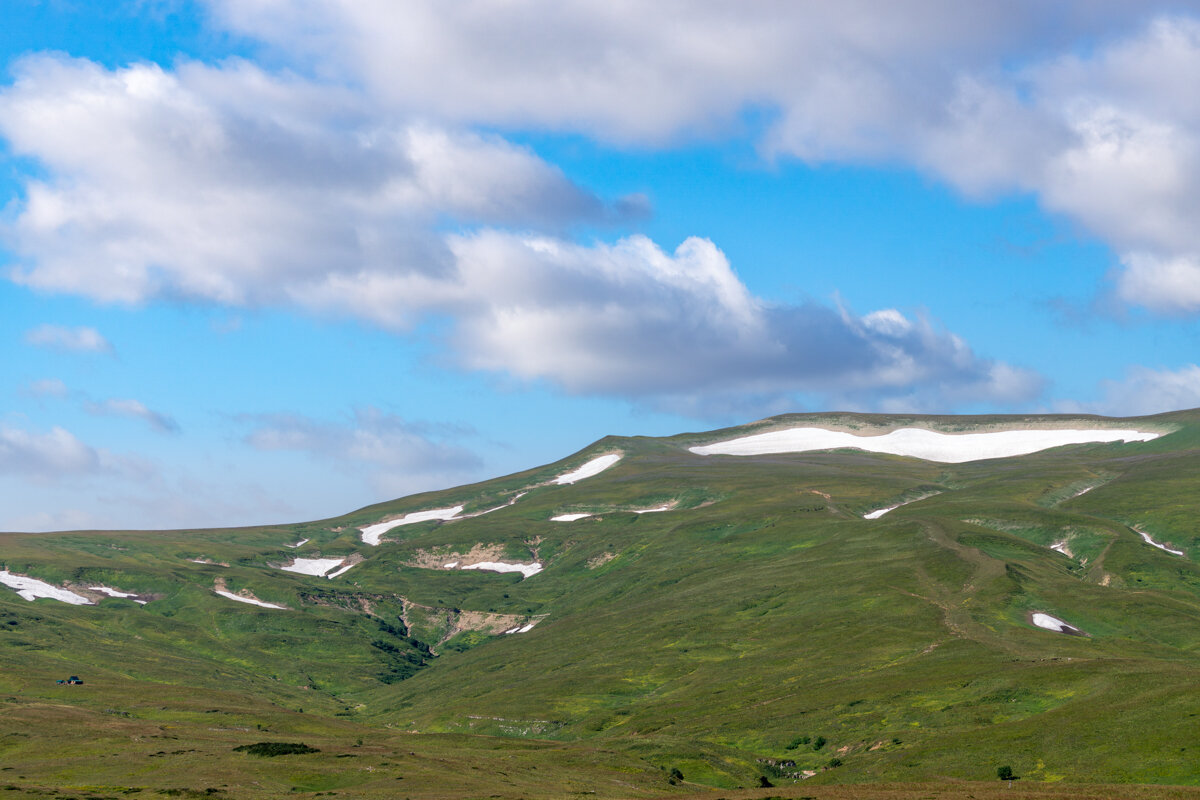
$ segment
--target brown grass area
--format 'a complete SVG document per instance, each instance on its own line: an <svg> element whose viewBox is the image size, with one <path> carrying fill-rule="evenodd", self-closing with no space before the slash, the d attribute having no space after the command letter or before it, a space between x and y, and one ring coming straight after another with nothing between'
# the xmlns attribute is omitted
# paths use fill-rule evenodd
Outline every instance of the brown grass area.
<svg viewBox="0 0 1200 800"><path fill-rule="evenodd" d="M491 561L502 561L505 556L505 546L500 544L477 544L465 553L457 552L449 547L418 551L403 562L407 566L432 569L442 569L446 563L457 561L459 567L467 565Z"/></svg>

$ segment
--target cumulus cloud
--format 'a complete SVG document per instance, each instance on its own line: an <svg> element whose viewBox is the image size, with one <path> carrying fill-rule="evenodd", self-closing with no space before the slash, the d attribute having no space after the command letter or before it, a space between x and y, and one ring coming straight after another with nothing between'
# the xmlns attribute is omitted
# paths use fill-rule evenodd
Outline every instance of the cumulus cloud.
<svg viewBox="0 0 1200 800"><path fill-rule="evenodd" d="M42 324L26 332L24 339L29 345L68 352L80 352L113 353L113 347L96 329L89 327L68 327L50 324Z"/></svg>
<svg viewBox="0 0 1200 800"><path fill-rule="evenodd" d="M400 494L440 488L477 476L483 461L457 441L472 434L472 430L458 426L413 422L370 408L355 410L352 420L331 422L293 414L247 415L241 419L254 427L244 438L247 444L258 450L302 452L322 463L340 463L345 470L367 473L378 492Z"/></svg>
<svg viewBox="0 0 1200 800"><path fill-rule="evenodd" d="M99 416L109 416L124 417L143 421L154 430L160 433L178 433L180 429L178 423L170 416L150 409L138 400L112 398L101 401L85 400L83 407L87 413Z"/></svg>
<svg viewBox="0 0 1200 800"><path fill-rule="evenodd" d="M336 0L208 0L221 23L272 45L283 58L318 62L325 73L361 83L387 107L460 123L572 131L623 143L662 144L690 137L739 135L746 110L767 111L759 145L766 155L814 162L896 163L921 169L972 195L1031 193L1045 206L1113 246L1121 264L1114 293L1122 301L1169 314L1200 312L1196 275L1200 247L1200 105L1193 85L1200 68L1200 3L987 2L860 0L835 4L684 2L640 4L602 0L564 4L546 0L449 6L432 0L340 2Z"/></svg>
<svg viewBox="0 0 1200 800"><path fill-rule="evenodd" d="M308 300L335 309L352 309L387 326L404 322L414 301L453 317L448 343L458 362L466 368L507 373L529 380L547 379L573 393L615 395L682 409L689 394L706 393L714 407L732 402L725 394L744 397L755 409L797 392L833 396L916 394L932 407L951 402L990 401L1001 404L1020 403L1040 393L1041 381L1031 373L975 356L967 344L922 316L912 319L891 308L860 317L847 310L814 303L799 305L771 304L749 293L722 252L708 239L689 238L670 254L644 236L631 236L612 243L579 244L556 238L484 230L447 239L456 267L450 279L365 273L334 277Z"/></svg>
<svg viewBox="0 0 1200 800"><path fill-rule="evenodd" d="M27 179L25 200L6 234L20 259L11 277L32 287L81 293L101 300L137 303L156 298L182 297L236 305L279 302L331 272L379 268L429 274L447 270L447 252L432 227L448 218L463 224L512 224L556 227L620 213L566 179L558 169L499 137L398 120L375 110L368 98L340 89L266 73L243 61L215 67L186 62L173 72L146 63L112 71L84 60L39 55L18 63L16 83L0 94L0 129L16 153L36 158L48 175Z"/></svg>
<svg viewBox="0 0 1200 800"><path fill-rule="evenodd" d="M1070 0L1052 5L1025 0L1002 4L929 0L899 4L878 0L858 0L826 5L767 2L735 5L714 0L666 0L650 4L621 0L587 0L565 4L548 0L448 5L434 0L207 0L217 19L227 27L275 46L277 52L300 63L318 62L323 73L363 83L381 102L419 114L471 123L581 131L619 141L660 142L688 134L725 131L748 106L780 109L779 136L797 143L812 139L822 152L840 141L855 151L894 152L884 123L935 114L958 70L991 68L1002 58L1053 51L1077 38L1121 31L1146 11L1126 3Z"/></svg>
<svg viewBox="0 0 1200 800"><path fill-rule="evenodd" d="M281 305L362 318L400 331L434 315L451 319L447 342L460 366L552 381L571 392L618 395L664 403L692 392L726 392L776 399L797 392L848 395L858 392L925 393L934 405L960 395L1007 403L1037 393L1037 381L1028 376L1008 381L1001 392L991 373L1023 374L974 356L964 342L929 321L886 310L863 318L823 304L775 305L752 296L712 241L691 237L670 254L643 236L580 245L554 232L559 223L633 212L644 202L633 197L613 211L529 152L498 138L377 116L358 94L292 77L270 75L242 61L216 67L185 63L172 73L150 64L111 71L85 61L41 56L22 62L14 87L0 94L0 125L17 151L36 157L49 168L47 177L29 179L26 202L8 231L23 258L14 277L25 284L129 303L185 296L235 306ZM89 401L89 412L141 418L160 431L174 430L173 421L133 400ZM458 233L437 230L444 216L459 220ZM529 235L511 230L517 225L550 231Z"/></svg>
<svg viewBox="0 0 1200 800"><path fill-rule="evenodd" d="M73 433L56 426L44 434L0 424L0 472L15 474L41 480L52 480L67 476L99 472L106 461L104 454L81 441Z"/></svg>

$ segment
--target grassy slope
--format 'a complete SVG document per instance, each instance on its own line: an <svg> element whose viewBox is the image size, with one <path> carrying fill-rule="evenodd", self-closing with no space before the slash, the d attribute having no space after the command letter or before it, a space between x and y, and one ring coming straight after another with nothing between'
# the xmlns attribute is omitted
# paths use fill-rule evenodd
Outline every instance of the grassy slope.
<svg viewBox="0 0 1200 800"><path fill-rule="evenodd" d="M334 520L254 529L141 533L103 532L0 536L0 557L8 569L59 583L104 584L157 597L144 608L122 599L82 608L0 594L0 784L31 795L59 786L92 786L95 797L127 788L216 790L239 798L336 791L358 796L559 796L584 789L615 797L754 784L761 773L788 785L759 759L796 761L782 771L816 770L801 791L836 798L835 782L994 780L996 766L1009 763L1025 781L1195 784L1200 628L1200 568L1142 543L1130 524L1197 557L1200 541L1193 533L1200 459L1200 414L1184 413L1140 421L1177 432L1151 443L1066 448L1017 459L950 466L853 452L736 458L693 456L685 446L747 430L661 439L610 439L560 464L486 483L382 504ZM480 511L611 448L627 453L615 468L574 485L536 487L512 506L473 519L399 527L379 549L360 544L356 528L394 514L461 503ZM405 566L425 553L463 553L480 544L503 548L509 560L541 559L548 568L534 578ZM869 433L912 423L950 428L1021 423L1013 418L895 418L827 415L768 420L749 429L826 423ZM451 635L460 610L546 618L520 636ZM270 567L292 557L354 553L368 559L337 580L289 574ZM305 741L322 753L263 760L231 752L232 746L264 740ZM292 611L261 610L219 598L210 591L217 579ZM1061 617L1090 635L1074 638L1034 628L1026 620L1035 609ZM868 522L861 513L934 492L941 492ZM549 516L576 509L600 514L574 523L549 523ZM663 514L631 514L673 498L681 507ZM68 673L85 675L85 687L56 686ZM688 787L667 784L669 767L684 773ZM1067 537L1074 559L1047 549ZM230 566L191 564L201 556Z"/></svg>

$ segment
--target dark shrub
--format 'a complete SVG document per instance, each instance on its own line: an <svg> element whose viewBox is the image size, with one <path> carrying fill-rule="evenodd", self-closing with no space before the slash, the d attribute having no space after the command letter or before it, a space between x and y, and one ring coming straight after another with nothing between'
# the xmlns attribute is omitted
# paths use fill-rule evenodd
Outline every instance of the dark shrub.
<svg viewBox="0 0 1200 800"><path fill-rule="evenodd" d="M249 745L244 745L233 748L234 752L245 752L251 755L262 757L269 757L298 754L316 753L320 750L301 743L275 742L260 742Z"/></svg>

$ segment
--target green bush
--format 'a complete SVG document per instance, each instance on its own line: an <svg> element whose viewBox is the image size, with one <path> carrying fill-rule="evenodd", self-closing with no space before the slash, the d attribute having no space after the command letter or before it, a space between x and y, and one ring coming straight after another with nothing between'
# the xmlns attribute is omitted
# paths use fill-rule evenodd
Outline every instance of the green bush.
<svg viewBox="0 0 1200 800"><path fill-rule="evenodd" d="M827 740L822 736L817 736L813 742L812 747L813 751L818 751L822 749L826 743Z"/></svg>
<svg viewBox="0 0 1200 800"><path fill-rule="evenodd" d="M1004 781L1010 781L1015 779L1015 776L1011 766L1005 765L997 768L997 778Z"/></svg>

